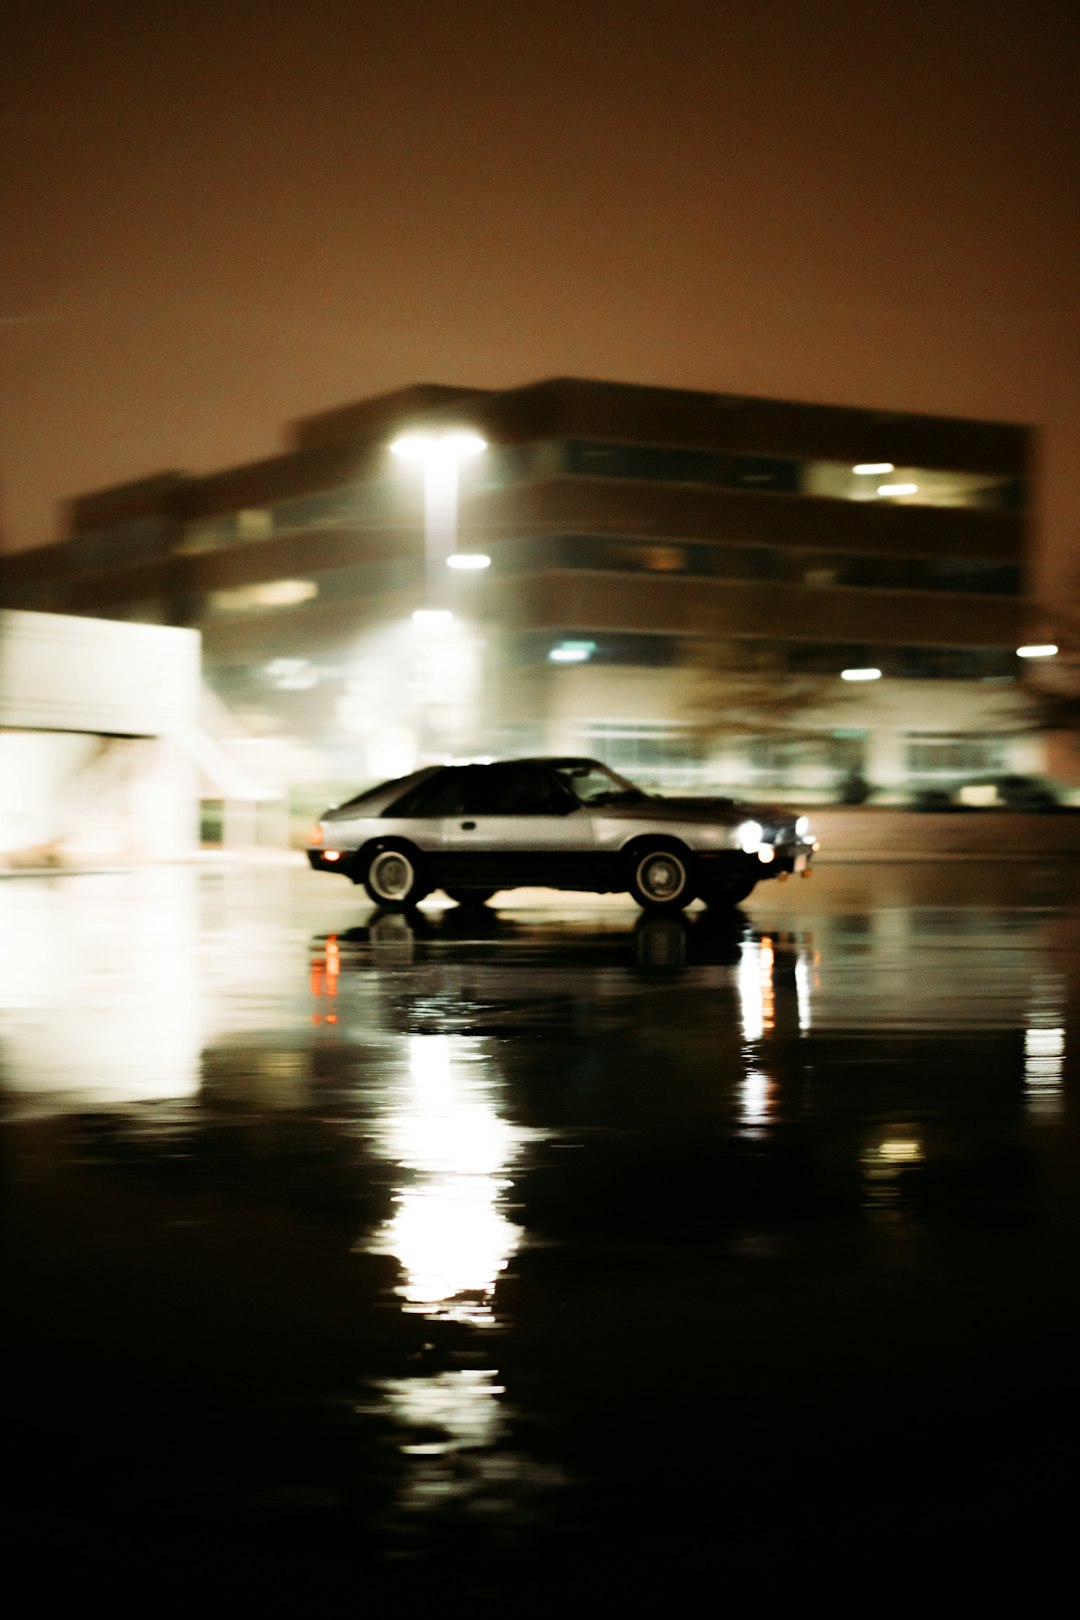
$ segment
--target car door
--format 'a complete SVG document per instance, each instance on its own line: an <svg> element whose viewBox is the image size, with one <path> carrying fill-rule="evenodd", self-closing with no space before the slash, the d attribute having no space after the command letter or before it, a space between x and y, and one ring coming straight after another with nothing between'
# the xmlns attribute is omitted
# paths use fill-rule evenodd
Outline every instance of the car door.
<svg viewBox="0 0 1080 1620"><path fill-rule="evenodd" d="M384 810L376 821L363 824L365 840L371 837L399 839L415 846L433 865L438 862L442 852L446 822L461 810L464 772L461 767L446 767L419 782L388 809ZM434 880L439 881L437 872L433 872Z"/></svg>
<svg viewBox="0 0 1080 1620"><path fill-rule="evenodd" d="M496 888L530 885L573 886L588 876L594 849L591 818L539 761L519 761L467 767L462 772L462 812L444 819L442 866L450 883Z"/></svg>

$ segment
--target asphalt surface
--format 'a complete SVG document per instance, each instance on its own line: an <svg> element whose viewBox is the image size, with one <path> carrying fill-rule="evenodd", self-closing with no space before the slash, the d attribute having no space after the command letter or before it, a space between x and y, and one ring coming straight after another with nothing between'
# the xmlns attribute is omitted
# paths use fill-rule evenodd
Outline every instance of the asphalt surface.
<svg viewBox="0 0 1080 1620"><path fill-rule="evenodd" d="M510 896L477 913L432 905L414 919L374 914L358 890L291 865L31 878L0 885L0 1078L3 1084L6 1570L32 1587L36 1605L95 1599L157 1613L242 1604L249 1612L537 1614L790 1601L1048 1600L1072 1566L1080 1210L1076 1088L1080 1047L1080 873L1074 864L1016 863L821 868L812 881L768 886L732 915L643 920L627 901Z"/></svg>

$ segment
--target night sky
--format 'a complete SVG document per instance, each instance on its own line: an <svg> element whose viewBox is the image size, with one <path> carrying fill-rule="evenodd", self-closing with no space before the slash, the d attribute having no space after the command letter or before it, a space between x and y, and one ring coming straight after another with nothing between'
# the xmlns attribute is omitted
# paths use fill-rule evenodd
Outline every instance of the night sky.
<svg viewBox="0 0 1080 1620"><path fill-rule="evenodd" d="M1052 0L869 4L843 0L638 4L319 0L34 0L0 23L0 518L7 548L53 539L63 496L172 466L200 471L274 453L288 419L416 380L502 387L560 373L1043 424L1041 531L1059 572L1080 539L1080 49L1080 7Z"/></svg>

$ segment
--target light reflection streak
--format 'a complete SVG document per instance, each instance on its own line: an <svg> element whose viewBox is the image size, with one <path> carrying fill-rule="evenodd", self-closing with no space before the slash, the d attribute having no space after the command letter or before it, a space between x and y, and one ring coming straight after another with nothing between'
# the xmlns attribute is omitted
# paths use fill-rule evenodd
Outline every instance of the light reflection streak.
<svg viewBox="0 0 1080 1620"><path fill-rule="evenodd" d="M1064 1070L1066 1054L1066 1034L1063 1011L1066 998L1066 986L1062 975L1044 973L1035 977L1031 983L1025 1021L1024 1048L1024 1088L1027 1111L1032 1118L1044 1122L1058 1118L1063 1111Z"/></svg>
<svg viewBox="0 0 1080 1620"><path fill-rule="evenodd" d="M433 1430L442 1431L442 1438L404 1443L400 1448L403 1454L420 1457L433 1457L490 1446L496 1441L502 1426L502 1415L496 1397L505 1393L496 1371L486 1370L481 1374L458 1370L444 1372L423 1378L383 1380L379 1386L391 1415L404 1430L429 1434Z"/></svg>
<svg viewBox="0 0 1080 1620"><path fill-rule="evenodd" d="M397 1449L409 1462L396 1494L396 1513L404 1524L421 1514L437 1512L451 1506L482 1513L489 1524L495 1515L510 1520L535 1514L534 1498L565 1486L565 1477L559 1468L509 1449L505 1443L504 1389L495 1371L461 1369L418 1378L383 1380L375 1386L380 1399L373 1411L390 1416L405 1437Z"/></svg>
<svg viewBox="0 0 1080 1620"><path fill-rule="evenodd" d="M207 1014L198 970L196 900L191 873L163 867L140 875L137 885L125 874L73 876L57 887L0 885L0 1027L5 1049L5 1086L19 1118L32 1118L79 1109L194 1097L200 1086L199 1060Z"/></svg>
<svg viewBox="0 0 1080 1620"><path fill-rule="evenodd" d="M508 1171L528 1133L501 1119L491 1099L492 1068L479 1040L467 1037L419 1034L408 1038L408 1069L378 1134L382 1151L408 1173L396 1193L396 1211L369 1247L397 1258L404 1274L397 1290L404 1312L482 1330L496 1326L493 1304L497 1282L522 1238L521 1228L507 1216ZM438 1371L380 1382L381 1409L392 1417L402 1436L398 1450L410 1463L397 1494L397 1509L405 1516L438 1510L451 1502L504 1513L514 1510L517 1499L549 1484L542 1469L504 1449L503 1383L491 1365Z"/></svg>
<svg viewBox="0 0 1080 1620"><path fill-rule="evenodd" d="M748 1129L746 1134L758 1134L758 1130L768 1122L774 1106L774 1082L769 1075L754 1069L748 1069L740 1087L740 1123Z"/></svg>
<svg viewBox="0 0 1080 1620"><path fill-rule="evenodd" d="M861 1166L866 1188L864 1203L869 1215L880 1220L894 1222L900 1218L900 1194L905 1173L925 1159L923 1143L917 1138L891 1131L888 1135L867 1147L861 1155Z"/></svg>
<svg viewBox="0 0 1080 1620"><path fill-rule="evenodd" d="M794 972L795 980L798 1024L801 1032L809 1031L812 1027L811 1005L812 997L812 985L810 965L806 951L800 950L796 960Z"/></svg>
<svg viewBox="0 0 1080 1620"><path fill-rule="evenodd" d="M509 1183L506 1173L525 1134L500 1119L487 1095L488 1074L476 1040L440 1035L410 1036L407 1094L386 1119L381 1135L386 1155L417 1176L398 1188L395 1213L376 1241L377 1252L394 1254L405 1271L399 1290L406 1311L479 1326L494 1325L492 1304L496 1283L520 1241L522 1231L504 1212Z"/></svg>
<svg viewBox="0 0 1080 1620"><path fill-rule="evenodd" d="M738 974L738 986L745 1039L751 1042L759 1040L775 1028L774 961L773 943L769 936L742 942Z"/></svg>
<svg viewBox="0 0 1080 1620"><path fill-rule="evenodd" d="M1063 1028L1028 1028L1025 1033L1024 1085L1030 1115L1046 1120L1058 1117L1062 1111L1063 1077L1065 1053L1065 1032Z"/></svg>

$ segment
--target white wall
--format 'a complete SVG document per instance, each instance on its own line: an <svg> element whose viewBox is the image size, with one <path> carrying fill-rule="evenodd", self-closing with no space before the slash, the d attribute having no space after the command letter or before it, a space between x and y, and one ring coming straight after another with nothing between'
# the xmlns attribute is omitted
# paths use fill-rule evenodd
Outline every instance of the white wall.
<svg viewBox="0 0 1080 1620"><path fill-rule="evenodd" d="M195 848L198 826L198 782L189 740L197 724L200 686L200 638L196 631L35 613L0 612L0 863L10 866L92 859L177 856Z"/></svg>

